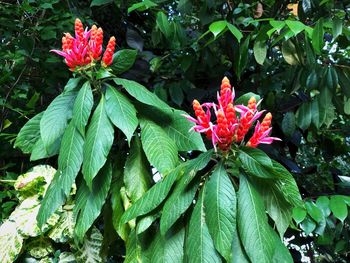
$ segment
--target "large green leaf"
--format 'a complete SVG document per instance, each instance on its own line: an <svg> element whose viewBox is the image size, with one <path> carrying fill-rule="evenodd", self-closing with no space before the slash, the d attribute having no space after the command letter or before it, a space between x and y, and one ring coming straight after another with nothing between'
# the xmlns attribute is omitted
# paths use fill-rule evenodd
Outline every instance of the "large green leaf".
<svg viewBox="0 0 350 263"><path fill-rule="evenodd" d="M183 250L184 244L185 230L182 226L182 228L173 228L164 236L158 232L151 245L149 250L149 257L148 255L149 262L156 263L164 263L168 262L177 263L181 263L185 261L183 260L184 254L184 248Z"/></svg>
<svg viewBox="0 0 350 263"><path fill-rule="evenodd" d="M42 138L40 137L35 144L32 150L31 156L30 157L30 161L34 161L45 158L48 158L58 154L59 152L61 141L62 138L61 137L57 139L54 143L47 148L45 148Z"/></svg>
<svg viewBox="0 0 350 263"><path fill-rule="evenodd" d="M204 198L205 186L204 186L197 201L194 209L191 216L189 224L188 233L186 237L186 241L185 252L186 262L193 263L211 263L222 262L220 256L214 247L214 243L208 229L205 218L204 203Z"/></svg>
<svg viewBox="0 0 350 263"><path fill-rule="evenodd" d="M324 44L324 39L323 41L324 36L323 21L322 17L319 21L317 21L316 25L312 34L312 45L314 49L316 54L321 54L321 49L323 48Z"/></svg>
<svg viewBox="0 0 350 263"><path fill-rule="evenodd" d="M206 151L206 149L200 134L190 129L194 126L190 122L185 119L182 115L186 114L184 111L175 110L171 116L171 123L165 126L164 130L165 129L168 135L175 143L179 151L191 151L193 150Z"/></svg>
<svg viewBox="0 0 350 263"><path fill-rule="evenodd" d="M148 105L153 106L159 109L164 110L169 110L171 109L165 102L160 99L154 94L148 90L143 86L137 82L125 79L117 78L113 78L114 82L118 85L119 85L123 86L128 93L136 99L141 102Z"/></svg>
<svg viewBox="0 0 350 263"><path fill-rule="evenodd" d="M58 162L58 167L59 171L55 174L54 178L47 191L42 201L42 204L37 218L40 228L47 220L60 206L64 204L66 198L70 192L75 179L80 169L83 158L83 147L84 141L82 135L75 127L73 122L71 122L65 132L63 136Z"/></svg>
<svg viewBox="0 0 350 263"><path fill-rule="evenodd" d="M206 185L206 189L204 199L204 204L206 217L206 221L210 233L213 239L215 247L224 258L228 261L230 261L232 249L231 250L236 221L236 195L235 190L225 170L224 166L221 162L215 169Z"/></svg>
<svg viewBox="0 0 350 263"><path fill-rule="evenodd" d="M106 262L102 259L101 255L101 251L103 242L103 237L99 230L95 227L94 226L89 234L89 235L84 238L84 241L82 247L79 247L76 257L77 257L77 262L97 263Z"/></svg>
<svg viewBox="0 0 350 263"><path fill-rule="evenodd" d="M95 110L90 123L86 136L83 152L83 164L82 171L83 175L88 187L92 190L92 182L94 178L98 172L105 163L113 142L114 136L114 130L112 125L107 115L105 108L105 99L102 95L100 102Z"/></svg>
<svg viewBox="0 0 350 263"><path fill-rule="evenodd" d="M89 81L86 81L80 90L77 96L75 103L74 103L72 120L74 123L76 127L82 135L85 135L85 127L87 124L93 105L93 96L91 86Z"/></svg>
<svg viewBox="0 0 350 263"><path fill-rule="evenodd" d="M77 90L78 85L79 83L82 79L82 77L77 77L79 78L70 78L64 88L64 92L67 92Z"/></svg>
<svg viewBox="0 0 350 263"><path fill-rule="evenodd" d="M220 20L222 21L216 21L210 24L209 29L210 32L213 33L213 34L215 38L226 29L227 23L225 20Z"/></svg>
<svg viewBox="0 0 350 263"><path fill-rule="evenodd" d="M113 56L113 62L111 66L110 66L112 69L114 74L120 74L124 72L129 70L133 65L136 59L137 54L137 50L129 49L124 49L117 51Z"/></svg>
<svg viewBox="0 0 350 263"><path fill-rule="evenodd" d="M112 175L112 169L110 163L107 162L93 181L92 187L91 191L83 181L82 185L79 187L76 198L76 204L73 211L75 216L77 219L76 223L75 232L79 240L82 240L85 234L99 215L101 211L103 205L108 194L110 187Z"/></svg>
<svg viewBox="0 0 350 263"><path fill-rule="evenodd" d="M248 256L252 262L271 263L274 253L275 243L274 238L269 227L263 202L256 189L251 184L245 176L241 174L240 179L240 187L238 195L238 229L243 245Z"/></svg>
<svg viewBox="0 0 350 263"><path fill-rule="evenodd" d="M181 180L177 184L174 190L163 206L161 219L160 222L160 231L162 235L165 235L168 230L176 221L188 208L191 204L193 200L197 190L199 184L198 180L189 185L185 184L188 175L183 173Z"/></svg>
<svg viewBox="0 0 350 263"><path fill-rule="evenodd" d="M21 250L23 245L23 238L21 234L17 231L16 227L16 223L8 220L6 220L0 227L0 262L5 263L10 263L15 262L15 260L20 253Z"/></svg>
<svg viewBox="0 0 350 263"><path fill-rule="evenodd" d="M317 207L315 203L309 200L308 199L305 203L305 206L308 213L311 217L314 220L318 223L321 222L324 217L322 211Z"/></svg>
<svg viewBox="0 0 350 263"><path fill-rule="evenodd" d="M152 179L152 175L150 172L150 167L145 155L144 155L139 137L137 135L133 140L131 146L130 152L125 163L124 176L124 182L128 197L129 197L132 202L136 201L150 188Z"/></svg>
<svg viewBox="0 0 350 263"><path fill-rule="evenodd" d="M44 112L41 112L32 118L23 126L18 134L15 142L14 147L17 147L21 149L23 153L28 153L32 152L33 149L35 144L38 140L40 137L40 122Z"/></svg>
<svg viewBox="0 0 350 263"><path fill-rule="evenodd" d="M159 126L150 120L142 119L140 121L142 145L145 153L149 161L161 174L165 174L175 167L179 163L177 152L177 148L174 141L170 139L164 130Z"/></svg>
<svg viewBox="0 0 350 263"><path fill-rule="evenodd" d="M231 262L234 263L249 263L248 257L247 256L245 252L240 238L239 235L237 227L237 223L236 221L235 230L233 234L232 251L232 258Z"/></svg>
<svg viewBox="0 0 350 263"><path fill-rule="evenodd" d="M310 102L306 102L301 105L296 114L296 122L299 127L303 130L305 130L310 126L312 119L312 111L311 104Z"/></svg>
<svg viewBox="0 0 350 263"><path fill-rule="evenodd" d="M40 124L40 132L43 143L47 150L58 138L62 136L67 125L69 119L72 117L73 105L77 95L77 92L73 91L68 91L70 92L65 92L55 98L48 107L45 111L41 119Z"/></svg>
<svg viewBox="0 0 350 263"><path fill-rule="evenodd" d="M113 124L121 130L127 137L129 144L135 130L138 125L138 120L136 116L136 110L133 105L126 96L121 93L112 86L108 85L106 92L106 111L109 117Z"/></svg>
<svg viewBox="0 0 350 263"><path fill-rule="evenodd" d="M127 222L139 216L144 215L156 208L167 196L172 186L179 175L183 171L183 166L181 165L171 171L166 177L156 184L149 190L138 200L128 209L126 211L123 215L121 219L122 224Z"/></svg>
<svg viewBox="0 0 350 263"><path fill-rule="evenodd" d="M144 262L143 258L142 257L141 243L137 234L135 230L132 230L127 240L125 245L126 249L126 254L125 258L124 263L140 263Z"/></svg>
<svg viewBox="0 0 350 263"><path fill-rule="evenodd" d="M253 52L254 50L254 55L255 59L258 64L263 65L266 58L267 52L267 46L266 41L258 39L254 42Z"/></svg>
<svg viewBox="0 0 350 263"><path fill-rule="evenodd" d="M243 147L239 152L239 158L245 171L255 176L263 178L274 178L275 176L271 170L272 166L273 168L271 159L262 151L261 150L247 147Z"/></svg>

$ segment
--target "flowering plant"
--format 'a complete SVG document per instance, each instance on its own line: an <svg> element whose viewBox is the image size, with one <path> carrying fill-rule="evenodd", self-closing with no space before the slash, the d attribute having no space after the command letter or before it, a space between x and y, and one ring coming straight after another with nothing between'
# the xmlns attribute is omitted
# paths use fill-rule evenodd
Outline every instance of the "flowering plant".
<svg viewBox="0 0 350 263"><path fill-rule="evenodd" d="M77 18L75 21L75 38L70 33L66 33L62 38L62 50L50 50L65 58L65 62L72 72L73 71L78 70L82 67L95 65L95 63L101 59L103 39L103 32L102 28L97 28L94 24L90 30L84 29L81 20ZM109 66L112 62L116 41L115 37L112 36L109 40L105 51L102 58L101 65L105 67Z"/></svg>
<svg viewBox="0 0 350 263"><path fill-rule="evenodd" d="M195 112L196 119L190 116L186 116L187 119L196 124L192 129L200 133L205 133L206 137L211 140L216 151L216 144L224 153L230 149L232 143L243 144L245 137L255 121L259 119L264 112L264 110L258 112L258 106L261 101L257 102L253 95L249 100L247 106L241 105L234 105L235 91L231 86L228 78L224 77L221 84L221 89L217 96L218 104L214 103L215 102L201 104L196 100L193 101L193 108ZM271 126L272 114L267 112L261 123L258 120L253 134L245 145L254 148L259 144L270 144L275 140L281 140L278 138L269 136L272 130ZM216 120L212 121L212 111L215 113Z"/></svg>

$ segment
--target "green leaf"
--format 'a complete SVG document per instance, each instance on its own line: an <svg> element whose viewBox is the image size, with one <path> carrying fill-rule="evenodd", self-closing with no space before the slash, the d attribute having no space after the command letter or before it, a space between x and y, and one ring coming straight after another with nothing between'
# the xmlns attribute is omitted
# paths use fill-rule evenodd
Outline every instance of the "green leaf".
<svg viewBox="0 0 350 263"><path fill-rule="evenodd" d="M296 114L296 122L299 128L300 127L302 130L306 130L310 125L312 120L312 112L311 103L309 102L304 102L299 108Z"/></svg>
<svg viewBox="0 0 350 263"><path fill-rule="evenodd" d="M79 82L83 79L80 77L76 78L70 78L64 88L64 92L68 92L73 91L77 89Z"/></svg>
<svg viewBox="0 0 350 263"><path fill-rule="evenodd" d="M316 54L321 54L321 51L324 45L323 37L324 37L323 21L322 17L321 19L317 21L316 25L312 34L312 45L314 49Z"/></svg>
<svg viewBox="0 0 350 263"><path fill-rule="evenodd" d="M240 175L240 188L238 194L238 229L243 245L248 256L252 262L264 262L271 263L274 254L275 244L274 238L271 232L270 226L268 224L264 206L261 198L256 190L244 175Z"/></svg>
<svg viewBox="0 0 350 263"><path fill-rule="evenodd" d="M303 221L306 217L307 215L307 211L304 209L300 207L294 207L292 217L293 215L293 218L296 222L298 224Z"/></svg>
<svg viewBox="0 0 350 263"><path fill-rule="evenodd" d="M21 234L17 231L16 227L16 223L8 220L5 220L0 227L0 244L1 242L0 251L0 262L7 263L15 262L15 260L20 253L23 245L23 238Z"/></svg>
<svg viewBox="0 0 350 263"><path fill-rule="evenodd" d="M249 48L250 36L248 36L240 46L238 50L237 48L237 58L235 61L234 69L237 76L238 77L242 76L241 75L241 74L245 68L248 60L248 52Z"/></svg>
<svg viewBox="0 0 350 263"><path fill-rule="evenodd" d="M317 129L319 129L321 125L320 121L320 117L319 108L318 99L317 101L316 99L311 102L311 115L312 120L311 120L313 124L314 124Z"/></svg>
<svg viewBox="0 0 350 263"><path fill-rule="evenodd" d="M273 167L272 162L270 158L262 151L261 150L248 147L243 147L239 152L239 158L245 171L255 176L263 178L274 178L275 174L271 171L272 165Z"/></svg>
<svg viewBox="0 0 350 263"><path fill-rule="evenodd" d="M286 20L285 22L287 25L291 30L293 32L295 36L299 33L303 31L305 29L305 25L302 22L298 21Z"/></svg>
<svg viewBox="0 0 350 263"><path fill-rule="evenodd" d="M124 49L117 51L113 56L113 62L111 66L110 66L113 71L114 74L121 74L127 71L134 65L137 55L137 50L129 49ZM146 1L142 2L142 3L146 2ZM149 2L151 1L146 0Z"/></svg>
<svg viewBox="0 0 350 263"><path fill-rule="evenodd" d="M330 203L330 199L329 201L328 197L324 196L321 196L317 198L316 202L317 208L318 206L321 210L324 216L327 217L330 215L331 211L329 207Z"/></svg>
<svg viewBox="0 0 350 263"><path fill-rule="evenodd" d="M72 121L74 123L76 127L82 135L85 135L85 127L87 124L88 120L90 116L93 105L93 96L90 83L89 81L86 81L80 90L77 96L75 103L74 102Z"/></svg>
<svg viewBox="0 0 350 263"><path fill-rule="evenodd" d="M132 230L128 238L127 239L125 246L126 248L126 254L125 258L124 263L140 263L144 261L142 257L141 250L141 243L135 230L136 229Z"/></svg>
<svg viewBox="0 0 350 263"><path fill-rule="evenodd" d="M133 4L132 6L128 8L128 13L130 13L136 10L141 12L149 9L150 8L157 6L158 5L149 0L144 0L144 1L137 3Z"/></svg>
<svg viewBox="0 0 350 263"><path fill-rule="evenodd" d="M149 215L143 217L138 220L136 228L136 231L138 235L142 233L148 229L152 224L153 222L159 218L159 213L156 212L156 213Z"/></svg>
<svg viewBox="0 0 350 263"><path fill-rule="evenodd" d="M83 159L83 147L84 141L82 136L74 126L73 122L71 122L65 132L62 140L62 144L58 160L58 167L59 171L55 174L54 178L47 191L42 201L42 204L37 218L39 227L41 227L48 219L60 206L64 204L66 198L70 192L75 179L80 169Z"/></svg>
<svg viewBox="0 0 350 263"><path fill-rule="evenodd" d="M156 263L162 263L169 262L180 263L184 262L183 258L184 254L183 250L184 244L185 230L184 228L176 229L173 228L164 236L158 233L150 246L149 257L149 262Z"/></svg>
<svg viewBox="0 0 350 263"><path fill-rule="evenodd" d="M316 70L312 70L307 78L306 82L306 86L310 89L317 89L317 88L319 84L319 77L317 73L316 74Z"/></svg>
<svg viewBox="0 0 350 263"><path fill-rule="evenodd" d="M165 102L160 99L154 94L152 93L143 86L140 84L134 81L128 80L126 79L114 78L114 82L118 85L119 85L123 86L128 93L136 99L141 102L148 105L153 106L163 111L172 109L165 103Z"/></svg>
<svg viewBox="0 0 350 263"><path fill-rule="evenodd" d="M69 119L72 117L73 105L77 95L77 93L73 91L69 92L65 92L60 95L54 99L45 111L41 119L40 124L40 132L43 143L47 150L51 145L55 143L56 140L62 136L67 125Z"/></svg>
<svg viewBox="0 0 350 263"><path fill-rule="evenodd" d="M90 3L90 7L96 6L100 6L111 3L114 1L112 0L92 0L91 5Z"/></svg>
<svg viewBox="0 0 350 263"><path fill-rule="evenodd" d="M236 195L235 190L222 163L220 163L213 172L209 180L206 184L206 188L204 200L205 213L206 217L205 219L210 233L213 239L215 247L224 258L228 261L230 261L232 249L231 250L236 221Z"/></svg>
<svg viewBox="0 0 350 263"><path fill-rule="evenodd" d="M79 247L76 257L77 261L78 262L99 263L104 261L101 256L101 252L103 241L103 237L99 230L95 227L94 226L89 234L89 235L84 238L84 241L82 247Z"/></svg>
<svg viewBox="0 0 350 263"><path fill-rule="evenodd" d="M43 141L40 137L37 142L35 144L32 150L31 156L30 157L30 161L34 161L45 158L48 158L58 154L59 152L61 141L62 138L58 138L54 143L47 148L45 148Z"/></svg>
<svg viewBox="0 0 350 263"><path fill-rule="evenodd" d="M331 196L330 201L330 209L335 217L344 222L348 214L348 209L343 197L338 195L333 195L335 196Z"/></svg>
<svg viewBox="0 0 350 263"><path fill-rule="evenodd" d="M249 263L248 257L247 256L245 252L239 236L237 226L237 221L236 223L235 230L233 234L232 251L232 258L231 262L234 263Z"/></svg>
<svg viewBox="0 0 350 263"><path fill-rule="evenodd" d="M210 24L209 29L209 31L213 33L214 37L215 38L226 29L227 23L227 22L223 20L221 21L216 21Z"/></svg>
<svg viewBox="0 0 350 263"><path fill-rule="evenodd" d="M333 40L334 40L339 36L342 34L342 29L343 27L342 22L343 24L342 20L336 17L337 18L334 18L332 25L332 30Z"/></svg>
<svg viewBox="0 0 350 263"><path fill-rule="evenodd" d="M295 116L293 112L287 112L284 116L282 122L282 130L284 134L290 137L292 136L294 132L296 127L295 120Z"/></svg>
<svg viewBox="0 0 350 263"><path fill-rule="evenodd" d="M166 15L161 11L160 10L157 14L156 22L157 26L164 35L165 37L169 39L173 33L170 24Z"/></svg>
<svg viewBox="0 0 350 263"><path fill-rule="evenodd" d="M77 218L75 230L75 233L78 239L78 240L82 240L85 234L89 229L99 215L101 211L103 205L108 194L110 187L112 175L112 169L110 163L107 162L93 181L92 188L91 192L84 181L80 187L79 187L76 198L76 204L73 211L75 218Z"/></svg>
<svg viewBox="0 0 350 263"><path fill-rule="evenodd" d="M33 149L35 144L38 140L40 137L40 122L44 112L41 112L32 118L23 126L18 134L15 142L14 147L19 148L21 149L23 153L31 153Z"/></svg>
<svg viewBox="0 0 350 263"><path fill-rule="evenodd" d="M187 113L177 110L175 110L171 115L171 121L168 126L167 124L164 128L168 135L175 143L179 151L188 151L197 150L205 152L206 150L204 143L200 134L192 130L190 130L193 126L193 124L185 119L183 115Z"/></svg>
<svg viewBox="0 0 350 263"><path fill-rule="evenodd" d="M308 235L313 231L316 229L316 224L310 217L307 217L304 219L305 220L301 222L300 226L302 230L303 230L306 235Z"/></svg>
<svg viewBox="0 0 350 263"><path fill-rule="evenodd" d="M253 50L255 59L258 64L263 65L264 62L266 58L267 52L267 46L265 41L261 40L256 40L254 43L254 45Z"/></svg>
<svg viewBox="0 0 350 263"><path fill-rule="evenodd" d="M160 234L165 235L169 229L176 221L189 207L193 201L199 184L198 180L187 187L186 181L188 175L183 173L181 180L177 184L172 193L165 203L162 210L162 215L160 221Z"/></svg>
<svg viewBox="0 0 350 263"><path fill-rule="evenodd" d="M227 22L227 27L232 34L232 35L236 37L237 41L240 42L240 41L243 37L243 35L237 27L232 24Z"/></svg>
<svg viewBox="0 0 350 263"><path fill-rule="evenodd" d="M190 219L187 237L186 238L185 252L186 256L186 262L193 263L211 263L222 262L220 256L214 247L214 243L209 232L205 219L204 203L204 199L205 185L204 185L195 206Z"/></svg>
<svg viewBox="0 0 350 263"><path fill-rule="evenodd" d="M327 68L326 75L326 81L328 88L332 89L336 89L336 88L338 84L338 75L334 67L330 66Z"/></svg>
<svg viewBox="0 0 350 263"><path fill-rule="evenodd" d="M183 167L180 165L171 171L166 177L156 184L149 190L138 200L128 209L126 211L123 215L121 219L121 225L139 216L144 215L150 212L158 206L167 196L172 186L182 171Z"/></svg>
<svg viewBox="0 0 350 263"><path fill-rule="evenodd" d="M311 217L313 219L318 223L324 218L323 213L321 211L312 201L309 200L305 202L305 206L308 213Z"/></svg>
<svg viewBox="0 0 350 263"><path fill-rule="evenodd" d="M106 92L106 111L109 117L113 124L121 130L126 136L129 143L130 143L132 137L134 132L138 125L138 120L136 116L136 110L133 105L126 96L121 93L112 86L108 85Z"/></svg>
<svg viewBox="0 0 350 263"><path fill-rule="evenodd" d="M59 263L75 263L76 261L76 259L73 253L71 252L63 252L59 255L58 262Z"/></svg>
<svg viewBox="0 0 350 263"><path fill-rule="evenodd" d="M94 178L98 172L105 163L113 142L114 136L114 132L113 127L107 115L105 108L105 99L102 95L100 102L94 112L90 123L87 132L83 152L83 164L82 171L85 180L89 188L92 189L92 182Z"/></svg>
<svg viewBox="0 0 350 263"><path fill-rule="evenodd" d="M152 179L152 175L150 172L150 167L145 155L144 155L139 137L135 136L134 140L132 142L129 154L126 161L124 171L124 182L128 197L130 198L131 202L135 202L150 188Z"/></svg>
<svg viewBox="0 0 350 263"><path fill-rule="evenodd" d="M145 153L149 161L161 174L165 174L174 168L179 162L177 154L177 148L173 140L171 140L164 130L159 126L153 122L145 119L140 119L142 145Z"/></svg>
<svg viewBox="0 0 350 263"><path fill-rule="evenodd" d="M300 64L299 57L298 57L296 48L294 44L291 40L287 40L282 43L282 53L283 57L288 64L292 65L296 65Z"/></svg>

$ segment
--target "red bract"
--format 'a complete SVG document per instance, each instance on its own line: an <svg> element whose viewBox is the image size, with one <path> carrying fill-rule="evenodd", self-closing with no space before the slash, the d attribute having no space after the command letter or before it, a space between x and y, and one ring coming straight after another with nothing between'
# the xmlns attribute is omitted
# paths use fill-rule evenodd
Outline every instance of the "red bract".
<svg viewBox="0 0 350 263"><path fill-rule="evenodd" d="M75 21L75 37L72 37L69 33L65 33L65 34L62 38L62 50L50 50L65 58L65 61L72 72L78 67L86 66L101 59L103 39L103 30L93 25L90 31L86 29L84 30L82 22L77 18ZM112 36L105 51L104 58L101 64L105 67L111 64L115 47L115 38Z"/></svg>
<svg viewBox="0 0 350 263"><path fill-rule="evenodd" d="M226 77L222 80L220 94L218 94L218 104L214 103L214 102L201 104L196 100L193 101L193 108L195 112L196 119L190 116L184 116L190 121L196 124L192 129L197 132L206 134L207 138L211 140L215 149L217 145L224 152L229 150L232 143L241 143L252 126L255 121L260 118L264 111L258 111L257 109L260 102L256 101L255 97L250 98L247 106L241 105L234 105L234 100L235 94L234 90L231 86L229 81ZM280 140L279 138L273 137L269 137L272 128L270 128L272 116L271 113L268 113L261 124L257 122L253 136L246 145L251 147L255 147L261 143L270 144L275 140ZM215 114L216 119L211 120L211 113Z"/></svg>

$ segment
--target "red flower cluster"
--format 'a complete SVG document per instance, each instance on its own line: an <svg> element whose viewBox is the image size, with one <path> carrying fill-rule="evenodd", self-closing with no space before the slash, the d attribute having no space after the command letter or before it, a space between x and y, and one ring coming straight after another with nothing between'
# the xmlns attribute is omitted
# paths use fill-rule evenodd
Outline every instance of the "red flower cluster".
<svg viewBox="0 0 350 263"><path fill-rule="evenodd" d="M63 56L68 67L73 71L78 67L85 66L93 62L101 59L103 39L103 32L102 28L97 28L94 24L89 32L87 28L84 30L82 22L77 18L75 21L75 38L70 33L66 33L62 38L62 50L51 50L59 55ZM112 62L116 41L114 37L111 37L109 41L106 49L103 55L101 64L105 67L109 66Z"/></svg>
<svg viewBox="0 0 350 263"><path fill-rule="evenodd" d="M186 115L185 117L196 124L192 129L200 133L205 133L208 139L211 139L214 147L216 150L216 145L223 151L227 151L233 142L238 143L242 142L245 136L255 121L260 118L264 111L258 111L257 108L260 102L257 103L255 97L251 97L248 103L248 106L240 105L234 105L234 101L235 95L234 90L231 86L229 80L225 77L222 81L220 93L218 96L218 104L213 103L205 103L201 105L197 100L193 100L193 108L197 119ZM246 145L252 147L256 147L259 143L270 144L275 140L280 140L279 138L273 137L269 137L272 128L270 128L272 117L271 113L267 113L261 124L257 121L254 133ZM216 121L211 121L211 113L215 113ZM236 114L238 111L239 115Z"/></svg>

